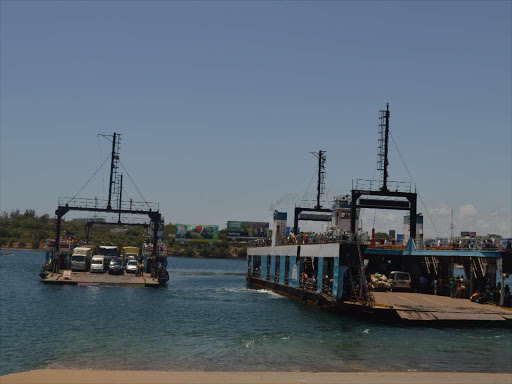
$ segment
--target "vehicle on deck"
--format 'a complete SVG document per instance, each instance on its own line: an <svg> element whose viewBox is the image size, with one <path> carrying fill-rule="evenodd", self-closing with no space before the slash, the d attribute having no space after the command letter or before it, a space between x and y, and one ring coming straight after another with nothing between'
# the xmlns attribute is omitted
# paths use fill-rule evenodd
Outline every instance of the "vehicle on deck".
<svg viewBox="0 0 512 384"><path fill-rule="evenodd" d="M138 247L128 246L122 248L123 264L125 266L126 266L129 260L139 260L140 250Z"/></svg>
<svg viewBox="0 0 512 384"><path fill-rule="evenodd" d="M90 267L90 272L93 273L104 273L105 269L104 266L104 256L99 255L95 255L92 259Z"/></svg>
<svg viewBox="0 0 512 384"><path fill-rule="evenodd" d="M123 274L123 270L122 259L119 257L114 257L116 258L112 258L109 264L108 273L111 274Z"/></svg>
<svg viewBox="0 0 512 384"><path fill-rule="evenodd" d="M119 249L115 246L102 245L98 247L97 248L97 254L100 255L104 256L104 260L105 268L108 271L110 263L111 260L116 257L119 257Z"/></svg>
<svg viewBox="0 0 512 384"><path fill-rule="evenodd" d="M411 291L411 278L409 272L393 271L390 274L388 281L390 283L391 287L391 291L396 291L400 290L405 291Z"/></svg>
<svg viewBox="0 0 512 384"><path fill-rule="evenodd" d="M73 249L73 252L71 258L71 267L72 271L86 271L89 269L92 257L93 252L91 248L87 247L78 247Z"/></svg>
<svg viewBox="0 0 512 384"><path fill-rule="evenodd" d="M132 259L128 260L126 268L126 273L131 273L136 274L136 273L139 268L139 264L135 259Z"/></svg>

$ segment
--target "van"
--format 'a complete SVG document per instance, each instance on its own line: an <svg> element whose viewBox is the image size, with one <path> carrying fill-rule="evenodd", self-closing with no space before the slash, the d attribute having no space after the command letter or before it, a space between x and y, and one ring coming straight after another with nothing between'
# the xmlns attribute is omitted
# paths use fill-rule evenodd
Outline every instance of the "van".
<svg viewBox="0 0 512 384"><path fill-rule="evenodd" d="M411 291L411 280L409 272L393 271L390 274L390 275L388 280L391 286L391 291L396 291L400 290L407 291Z"/></svg>
<svg viewBox="0 0 512 384"><path fill-rule="evenodd" d="M71 258L71 271L87 271L90 265L92 256L92 249L87 247L78 247L73 249L73 252Z"/></svg>
<svg viewBox="0 0 512 384"><path fill-rule="evenodd" d="M99 255L95 255L92 259L90 268L90 272L93 273L104 273L104 256Z"/></svg>

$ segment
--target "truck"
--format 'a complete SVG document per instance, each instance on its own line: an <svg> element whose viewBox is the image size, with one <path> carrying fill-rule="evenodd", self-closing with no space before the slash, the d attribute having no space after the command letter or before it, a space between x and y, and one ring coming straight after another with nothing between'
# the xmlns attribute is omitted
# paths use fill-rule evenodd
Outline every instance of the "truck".
<svg viewBox="0 0 512 384"><path fill-rule="evenodd" d="M90 247L78 247L73 249L71 260L71 271L81 271L86 272L89 270L93 253L93 249Z"/></svg>
<svg viewBox="0 0 512 384"><path fill-rule="evenodd" d="M108 270L108 267L112 258L119 257L119 250L116 246L112 246L102 245L97 247L97 251L95 256L104 256L104 262L105 270Z"/></svg>
<svg viewBox="0 0 512 384"><path fill-rule="evenodd" d="M132 246L122 247L123 264L125 267L129 260L134 260L139 261L140 256L140 249L137 247Z"/></svg>

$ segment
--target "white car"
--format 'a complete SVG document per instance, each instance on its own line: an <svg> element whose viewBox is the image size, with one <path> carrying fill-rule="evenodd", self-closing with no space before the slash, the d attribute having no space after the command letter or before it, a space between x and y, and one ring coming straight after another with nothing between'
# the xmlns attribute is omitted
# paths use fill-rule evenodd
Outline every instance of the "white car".
<svg viewBox="0 0 512 384"><path fill-rule="evenodd" d="M139 267L139 265L137 261L132 259L133 260L128 260L126 267L126 273L136 273Z"/></svg>

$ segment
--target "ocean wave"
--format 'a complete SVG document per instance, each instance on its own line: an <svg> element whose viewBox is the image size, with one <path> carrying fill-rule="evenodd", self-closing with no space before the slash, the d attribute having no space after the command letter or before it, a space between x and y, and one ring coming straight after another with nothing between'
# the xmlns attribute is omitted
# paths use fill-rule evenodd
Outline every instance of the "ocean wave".
<svg viewBox="0 0 512 384"><path fill-rule="evenodd" d="M280 298L284 298L283 296L276 293L272 291L263 289L259 289L257 290L252 290L255 292L263 294L267 294L271 296L271 298L276 298L274 299Z"/></svg>
<svg viewBox="0 0 512 384"><path fill-rule="evenodd" d="M264 289L253 289L245 287L241 287L239 288L220 288L215 290L216 292L235 293L250 293L265 294L271 296L269 297L275 299L279 298L283 298L284 297L272 291Z"/></svg>

